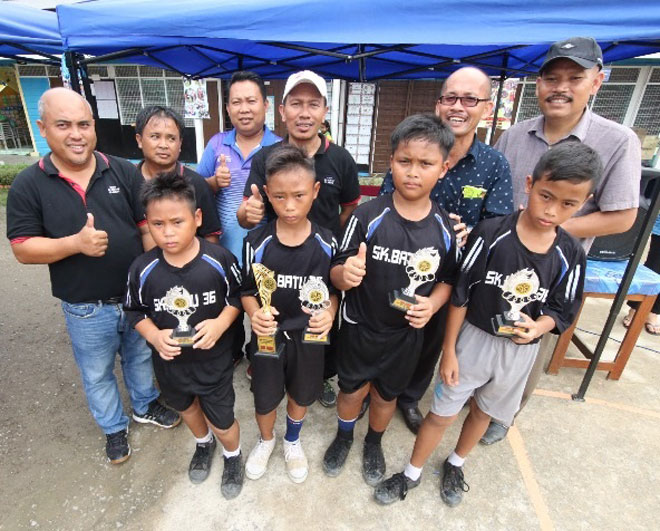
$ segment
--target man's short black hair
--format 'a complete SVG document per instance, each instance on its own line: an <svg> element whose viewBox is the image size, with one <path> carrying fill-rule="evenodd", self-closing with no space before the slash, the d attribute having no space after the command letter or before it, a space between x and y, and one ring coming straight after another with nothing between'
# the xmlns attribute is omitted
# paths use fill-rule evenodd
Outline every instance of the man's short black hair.
<svg viewBox="0 0 660 531"><path fill-rule="evenodd" d="M145 211L150 203L156 201L166 199L179 200L187 202L192 212L196 212L196 199L194 187L187 179L173 170L174 171L160 173L150 180L146 180L142 187L140 197Z"/></svg>
<svg viewBox="0 0 660 531"><path fill-rule="evenodd" d="M179 131L180 138L183 139L184 129L184 124L182 116L171 108L164 106L154 105L152 106L148 106L140 110L136 118L135 128L136 134L142 135L145 127L151 118L157 116L163 118L168 118L174 121Z"/></svg>
<svg viewBox="0 0 660 531"><path fill-rule="evenodd" d="M567 141L559 144L548 150L538 161L533 171L532 178L532 184L544 177L550 181L556 181L567 180L573 183L579 183L591 181L591 192L595 189L602 176L603 168L601 158L594 149L578 141Z"/></svg>
<svg viewBox="0 0 660 531"><path fill-rule="evenodd" d="M257 73L250 71L236 71L232 76L227 86L226 97L228 103L231 86L235 83L239 82L248 81L255 83L259 88L262 95L263 100L266 101L267 99L266 88L263 79Z"/></svg>
<svg viewBox="0 0 660 531"><path fill-rule="evenodd" d="M271 151L266 160L265 167L266 179L267 181L275 174L286 171L291 171L297 168L300 168L309 173L313 180L316 177L313 159L307 157L304 151L297 147L289 144L282 144Z"/></svg>
<svg viewBox="0 0 660 531"><path fill-rule="evenodd" d="M438 145L445 159L446 159L454 143L454 135L450 128L446 125L437 116L430 114L417 114L408 117L398 124L392 133L391 138L391 149L393 154L401 143L407 143L413 140L424 140Z"/></svg>

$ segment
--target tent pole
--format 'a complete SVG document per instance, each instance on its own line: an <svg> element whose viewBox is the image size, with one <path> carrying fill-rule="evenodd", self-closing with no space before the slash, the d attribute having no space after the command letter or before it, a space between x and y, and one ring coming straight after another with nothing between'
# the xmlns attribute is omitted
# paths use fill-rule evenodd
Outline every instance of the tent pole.
<svg viewBox="0 0 660 531"><path fill-rule="evenodd" d="M497 120L498 114L501 104L501 99L503 90L503 86L506 79L506 68L508 61L508 54L504 55L503 65L504 69L500 75L497 96L495 105L493 113L493 120L491 130L489 145L493 145L495 142L495 136L497 125Z"/></svg>
<svg viewBox="0 0 660 531"><path fill-rule="evenodd" d="M585 394L596 370L606 343L622 306L636 270L641 259L647 241L649 237L660 208L660 178L656 178L654 183L651 204L643 222L641 231L636 240L631 258L630 258L610 310L609 314L590 362L579 389L577 393L571 395L573 400L583 402Z"/></svg>
<svg viewBox="0 0 660 531"><path fill-rule="evenodd" d="M88 76L87 65L81 63L80 70L84 93L86 99L90 105L92 109L94 119L97 120L99 117L98 113L98 109L96 99L92 93L91 86Z"/></svg>
<svg viewBox="0 0 660 531"><path fill-rule="evenodd" d="M66 65L69 71L70 79L71 89L75 91L76 93L81 94L80 88L80 84L77 70L78 66L73 52L67 51L65 54L65 59Z"/></svg>

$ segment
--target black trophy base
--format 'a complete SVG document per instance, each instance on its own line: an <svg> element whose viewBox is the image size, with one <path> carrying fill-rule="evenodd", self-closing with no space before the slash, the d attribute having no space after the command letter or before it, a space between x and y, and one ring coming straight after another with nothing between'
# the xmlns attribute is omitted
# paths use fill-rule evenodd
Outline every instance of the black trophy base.
<svg viewBox="0 0 660 531"><path fill-rule="evenodd" d="M314 333L309 331L309 328L305 328L303 332L302 343L311 344L326 345L330 345L329 335L327 334L322 335Z"/></svg>
<svg viewBox="0 0 660 531"><path fill-rule="evenodd" d="M413 305L417 304L416 298L405 295L402 291L397 289L389 293L389 302L391 307L403 312L407 312Z"/></svg>
<svg viewBox="0 0 660 531"><path fill-rule="evenodd" d="M257 336L257 350L254 355L261 357L265 357L275 359L279 359L281 355L284 345L280 343L279 345L275 339L275 335L270 336Z"/></svg>
<svg viewBox="0 0 660 531"><path fill-rule="evenodd" d="M501 314L497 314L494 318L491 318L491 321L494 333L498 336L511 337L516 335L514 331L519 328L514 326L515 320L508 319Z"/></svg>
<svg viewBox="0 0 660 531"><path fill-rule="evenodd" d="M175 328L170 337L177 342L181 347L191 347L194 343L193 338L196 332L193 328L189 328L181 330Z"/></svg>

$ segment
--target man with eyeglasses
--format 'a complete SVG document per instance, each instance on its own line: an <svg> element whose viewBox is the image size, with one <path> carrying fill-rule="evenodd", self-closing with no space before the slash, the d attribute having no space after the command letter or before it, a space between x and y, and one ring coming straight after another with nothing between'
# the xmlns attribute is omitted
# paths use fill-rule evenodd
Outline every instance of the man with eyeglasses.
<svg viewBox="0 0 660 531"><path fill-rule="evenodd" d="M493 106L491 99L491 80L482 70L472 67L464 67L457 70L446 79L435 108L435 114L450 127L455 136L455 143L448 156L449 169L444 178L440 180L431 192L431 198L451 214L459 215L469 230L481 219L512 213L513 208L511 174L508 162L501 153L478 140L475 133L480 121L492 112ZM423 349L417 369L408 388L398 399L397 405L402 413L406 424L413 433L417 433L423 419L417 404L431 382L442 345L446 312L444 307L426 324ZM392 193L394 189L391 172L387 172L379 193Z"/></svg>

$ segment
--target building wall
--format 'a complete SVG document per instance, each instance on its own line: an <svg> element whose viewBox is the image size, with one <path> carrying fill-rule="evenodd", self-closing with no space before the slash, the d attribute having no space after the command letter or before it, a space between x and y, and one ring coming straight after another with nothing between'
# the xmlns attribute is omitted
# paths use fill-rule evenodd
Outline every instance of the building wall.
<svg viewBox="0 0 660 531"><path fill-rule="evenodd" d="M35 150L41 155L48 153L49 149L45 139L39 133L39 129L36 122L39 117L38 108L38 101L42 94L50 88L49 79L44 77L25 78L21 77L20 81L25 102L27 117L31 125L32 130L34 134Z"/></svg>

